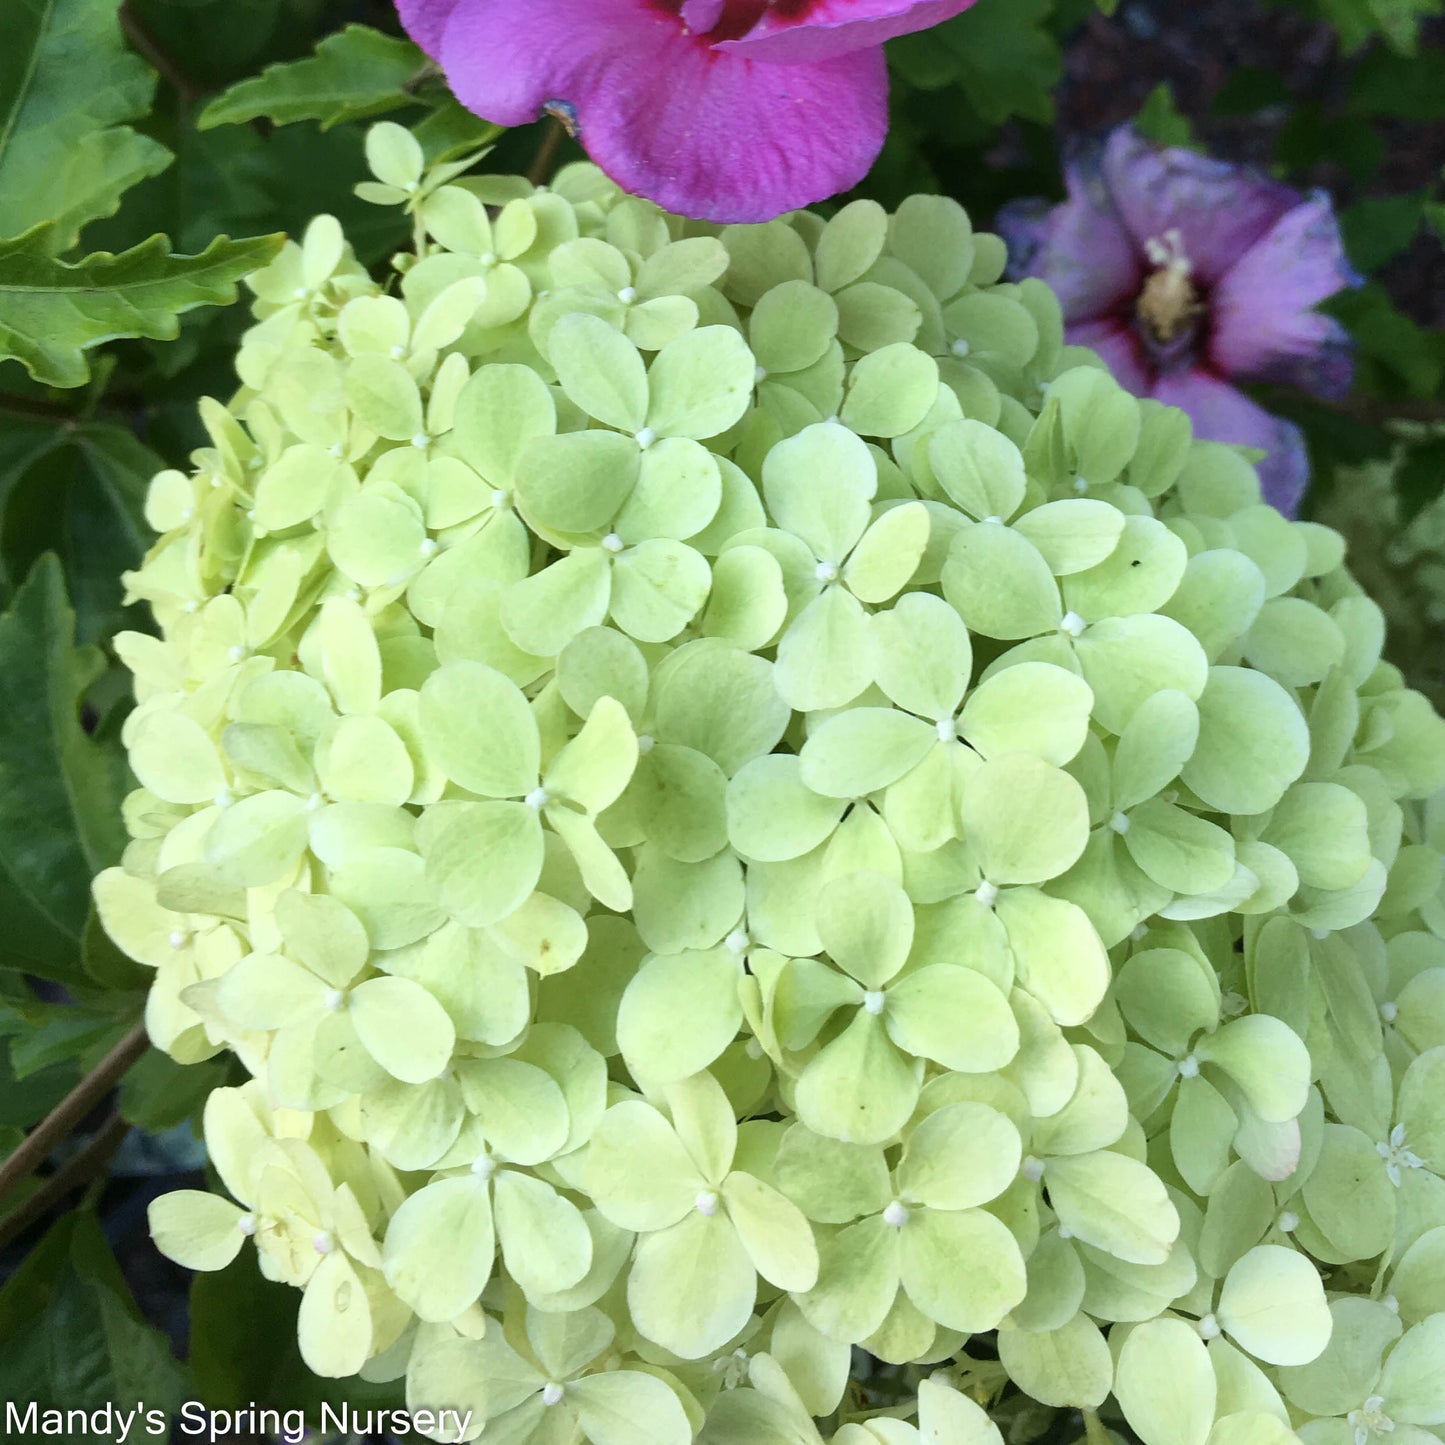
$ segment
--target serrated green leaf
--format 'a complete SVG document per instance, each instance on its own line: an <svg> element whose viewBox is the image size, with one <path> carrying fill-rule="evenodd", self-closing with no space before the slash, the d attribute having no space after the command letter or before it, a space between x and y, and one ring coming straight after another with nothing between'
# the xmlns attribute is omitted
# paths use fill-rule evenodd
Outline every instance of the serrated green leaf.
<svg viewBox="0 0 1445 1445"><path fill-rule="evenodd" d="M78 974L81 942L89 910L89 881L94 874L119 856L125 840L119 802L127 787L127 772L120 751L93 742L82 729L79 702L104 665L98 652L73 645L74 620L57 561L48 557L40 561L0 621L0 674L6 679L7 705L0 714L0 897L7 922L7 958L35 974L63 979Z"/></svg>
<svg viewBox="0 0 1445 1445"><path fill-rule="evenodd" d="M344 121L362 119L388 112L415 101L408 88L427 61L423 53L409 42L392 38L366 26L353 24L321 41L312 57L268 67L259 75L242 81L208 104L196 122L202 130L266 117L280 126L302 120L317 120L324 129Z"/></svg>
<svg viewBox="0 0 1445 1445"><path fill-rule="evenodd" d="M75 263L54 260L47 252L48 236L43 227L0 243L0 358L17 358L38 382L69 387L82 385L91 373L84 352L103 342L121 337L174 338L178 332L177 315L201 306L232 303L236 297L236 282L267 262L280 250L281 236L235 241L220 236L196 256L171 255L167 238L159 235L117 256L99 251Z"/></svg>
<svg viewBox="0 0 1445 1445"><path fill-rule="evenodd" d="M17 235L49 221L44 244L54 254L70 249L86 222L115 212L125 189L165 168L173 158L166 146L119 123L147 114L155 86L155 74L125 46L112 0L14 0L6 11L4 56L0 56L0 213L6 234Z"/></svg>

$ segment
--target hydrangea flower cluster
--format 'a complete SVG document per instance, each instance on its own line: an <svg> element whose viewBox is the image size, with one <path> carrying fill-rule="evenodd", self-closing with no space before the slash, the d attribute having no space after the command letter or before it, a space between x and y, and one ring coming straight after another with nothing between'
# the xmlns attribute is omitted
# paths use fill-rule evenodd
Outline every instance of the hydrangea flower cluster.
<svg viewBox="0 0 1445 1445"><path fill-rule="evenodd" d="M579 165L545 191L513 178L424 172L412 137L388 124L372 130L373 198L407 203L419 235L392 288L372 282L328 217L252 279L258 321L241 344L237 395L202 407L211 444L152 482L147 513L160 538L128 583L162 631L117 640L136 678L128 852L94 887L107 931L154 974L149 1031L179 1061L233 1051L253 1079L210 1096L204 1132L223 1194L176 1192L151 1207L157 1245L185 1266L214 1270L253 1248L263 1273L300 1289L299 1344L313 1371L403 1383L412 1406L469 1408L487 1440L605 1445L997 1445L1013 1405L1118 1410L1145 1445L1428 1444L1445 1418L1445 804L1445 723L1380 660L1381 616L1344 571L1340 537L1264 506L1255 470L1232 448L1194 441L1183 413L1127 394L1090 353L1065 345L1059 303L1042 282L1001 283L1005 247L937 196L721 229L668 216ZM884 1409L848 1384L853 1346L899 1368L909 1399Z"/></svg>

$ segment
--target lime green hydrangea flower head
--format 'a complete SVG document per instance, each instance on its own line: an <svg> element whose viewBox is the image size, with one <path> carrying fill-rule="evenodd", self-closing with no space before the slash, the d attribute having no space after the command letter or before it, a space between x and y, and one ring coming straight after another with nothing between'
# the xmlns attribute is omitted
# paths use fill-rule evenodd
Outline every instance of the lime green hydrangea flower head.
<svg viewBox="0 0 1445 1445"><path fill-rule="evenodd" d="M1445 1420L1445 724L1381 657L1382 615L1346 573L1340 536L1270 509L1244 454L1194 440L1183 414L1124 393L1090 353L1064 345L1058 303L1042 283L1002 284L1003 247L937 196L721 229L673 218L577 165L552 186L423 166L414 140L387 124L372 131L370 201L407 207L416 241L379 285L325 216L259 275L234 397L201 405L210 444L153 481L147 515L160 536L127 585L160 626L116 643L135 676L127 854L94 888L110 936L153 973L150 1035L183 1063L234 1052L252 1081L211 1095L205 1138L227 1197L182 1191L151 1208L158 1247L190 1268L217 1269L252 1247L263 1272L300 1290L299 1347L315 1372L393 1382L413 1406L471 1409L470 1438L595 1445L988 1445L1033 1438L1053 1411L1102 1411L1150 1445L1362 1445L1387 1431L1421 1445ZM849 1385L857 1345L875 1373Z"/></svg>

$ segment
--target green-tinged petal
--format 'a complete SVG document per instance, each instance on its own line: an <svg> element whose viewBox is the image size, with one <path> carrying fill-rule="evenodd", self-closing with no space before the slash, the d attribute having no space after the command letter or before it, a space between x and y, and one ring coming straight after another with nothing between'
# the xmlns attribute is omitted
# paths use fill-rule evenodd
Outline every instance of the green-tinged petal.
<svg viewBox="0 0 1445 1445"><path fill-rule="evenodd" d="M315 1375L340 1379L357 1373L373 1351L372 1314L365 1287L344 1252L336 1250L324 1257L305 1286L297 1319L297 1332L301 1358Z"/></svg>
<svg viewBox="0 0 1445 1445"><path fill-rule="evenodd" d="M779 693L794 709L809 711L842 706L854 699L868 684L870 673L870 654L866 612L849 591L839 586L829 586L796 617L779 644L775 677Z"/></svg>
<svg viewBox="0 0 1445 1445"><path fill-rule="evenodd" d="M1146 1445L1205 1445L1213 1423L1217 1388L1207 1349L1190 1324L1178 1319L1159 1319L1132 1329L1118 1354L1114 1391L1126 1419Z"/></svg>
<svg viewBox="0 0 1445 1445"><path fill-rule="evenodd" d="M911 950L914 934L913 908L901 886L882 873L862 871L840 875L824 885L817 897L817 928L825 948L836 964L865 987L880 987L900 971Z"/></svg>
<svg viewBox="0 0 1445 1445"><path fill-rule="evenodd" d="M708 1067L735 1037L743 1018L738 989L741 975L738 959L727 949L716 949L649 958L625 989L618 1008L616 1030L620 1050L636 1076L659 1085L681 1079Z"/></svg>
<svg viewBox="0 0 1445 1445"><path fill-rule="evenodd" d="M1107 618L1088 628L1074 643L1075 654L1095 697L1094 719L1110 732L1122 733L1137 709L1156 692L1167 689L1181 692L1189 699L1198 700L1210 673L1205 653L1193 634L1166 616L1143 614L1124 618Z"/></svg>
<svg viewBox="0 0 1445 1445"><path fill-rule="evenodd" d="M1010 518L1024 499L1026 482L1023 459L1016 446L994 428L976 420L956 420L939 429L929 440L928 457L934 476L950 498L977 521L989 517Z"/></svg>
<svg viewBox="0 0 1445 1445"><path fill-rule="evenodd" d="M1007 889L1000 892L995 906L1016 961L1018 983L1039 1001L1057 1023L1067 1026L1082 1023L1094 1013L1108 988L1110 974L1108 958L1100 938L1084 912L1079 906L1032 889Z"/></svg>
<svg viewBox="0 0 1445 1445"><path fill-rule="evenodd" d="M814 1288L799 1296L798 1303L808 1320L830 1338L855 1343L869 1336L881 1325L897 1295L900 1247L899 1232L875 1215L822 1238L819 1243L819 1278Z"/></svg>
<svg viewBox="0 0 1445 1445"><path fill-rule="evenodd" d="M776 525L804 542L818 560L840 566L866 530L870 520L869 504L877 487L876 467L865 443L845 427L819 423L773 446L763 464L763 495Z"/></svg>
<svg viewBox="0 0 1445 1445"><path fill-rule="evenodd" d="M1050 502L1025 513L1014 521L1013 527L1038 548L1056 577L1084 572L1104 562L1119 544L1127 519L1116 507L1102 501L1078 498Z"/></svg>
<svg viewBox="0 0 1445 1445"><path fill-rule="evenodd" d="M592 1375L568 1384L566 1398L576 1410L580 1426L593 1445L689 1445L694 1433L678 1396L662 1379L639 1371L622 1370Z"/></svg>
<svg viewBox="0 0 1445 1445"><path fill-rule="evenodd" d="M900 1229L900 1280L910 1300L924 1314L946 1328L972 1333L996 1328L1007 1313L1023 1299L1026 1288L1026 1268L1014 1236L998 1218L983 1210L946 1211L927 1209L911 1210Z"/></svg>
<svg viewBox="0 0 1445 1445"><path fill-rule="evenodd" d="M1004 1067L1016 1056L1019 1042L1017 1026L1004 994L990 980L966 966L938 963L908 974L886 989L881 1016L889 1037L906 1053L966 1072L986 1072Z"/></svg>
<svg viewBox="0 0 1445 1445"><path fill-rule="evenodd" d="M819 1135L799 1123L792 1124L784 1136L774 1163L773 1177L778 1187L802 1209L808 1217L825 1224L844 1224L862 1215L881 1211L890 1200L890 1182L883 1152L874 1146L853 1145Z"/></svg>
<svg viewBox="0 0 1445 1445"><path fill-rule="evenodd" d="M701 610L707 599L711 581L710 567L701 553L683 543L659 538L646 540L622 553L613 565L611 604L613 619L621 630L641 642L662 642L672 640Z"/></svg>
<svg viewBox="0 0 1445 1445"><path fill-rule="evenodd" d="M746 763L730 781L727 791L728 835L733 847L745 858L762 862L781 861L801 857L829 837L847 806L846 800L829 798L812 791L802 782L799 758L786 754L769 754Z"/></svg>
<svg viewBox="0 0 1445 1445"><path fill-rule="evenodd" d="M1066 871L1079 857L1088 839L1088 806L1083 790L1070 775L1036 757L1020 752L993 757L972 774L965 789L961 811L964 840L969 844L986 879L993 885L1042 882Z"/></svg>
<svg viewBox="0 0 1445 1445"><path fill-rule="evenodd" d="M594 703L580 732L561 749L548 766L543 778L544 790L580 805L590 814L599 813L608 807L622 794L635 768L638 754L637 740L624 706L613 697L603 696Z"/></svg>
<svg viewBox="0 0 1445 1445"><path fill-rule="evenodd" d="M431 810L423 818L417 834L428 874L447 913L459 921L477 927L499 922L523 905L540 878L544 854L542 830L536 811L521 803L461 803Z"/></svg>
<svg viewBox="0 0 1445 1445"><path fill-rule="evenodd" d="M708 1186L666 1119L648 1104L630 1100L612 1106L598 1126L589 1145L586 1166L586 1189L604 1215L614 1223L631 1230L652 1231L673 1225L694 1207L697 1194Z"/></svg>
<svg viewBox="0 0 1445 1445"><path fill-rule="evenodd" d="M955 610L939 598L928 593L910 592L899 599L892 609L875 614L870 620L874 658L874 680L896 706L930 720L939 721L953 716L963 698L972 672L972 647L967 628Z"/></svg>
<svg viewBox="0 0 1445 1445"><path fill-rule="evenodd" d="M887 509L874 521L857 545L842 571L843 582L863 602L876 605L887 601L899 593L914 575L928 543L930 532L929 512L921 503L913 502Z"/></svg>
<svg viewBox="0 0 1445 1445"><path fill-rule="evenodd" d="M1317 1357L1328 1343L1333 1325L1318 1271L1308 1256L1278 1245L1257 1245L1232 1266L1223 1284L1216 1313L1219 1324L1240 1347L1264 1362L1276 1365L1304 1365Z"/></svg>
<svg viewBox="0 0 1445 1445"><path fill-rule="evenodd" d="M579 1209L547 1183L512 1169L502 1169L494 1178L496 1232L507 1271L526 1294L545 1294L569 1288L585 1276L592 1262L592 1236Z"/></svg>
<svg viewBox="0 0 1445 1445"><path fill-rule="evenodd" d="M845 1030L810 1061L797 1083L796 1104L799 1118L814 1132L855 1143L882 1143L901 1130L917 1101L921 1065L906 1057L889 1039L882 1019L860 1008Z"/></svg>
<svg viewBox="0 0 1445 1445"><path fill-rule="evenodd" d="M223 1269L235 1259L248 1236L243 1224L249 1219L245 1212L229 1201L213 1194L194 1190L180 1190L167 1193L151 1201L146 1212L151 1236L157 1248L168 1258L188 1269L206 1271Z"/></svg>
<svg viewBox="0 0 1445 1445"><path fill-rule="evenodd" d="M1393 1419L1402 1423L1429 1426L1445 1425L1445 1376L1441 1370L1441 1362L1445 1357L1445 1314L1435 1314L1408 1330L1386 1359L1377 1387L1377 1392L1384 1397L1384 1411Z"/></svg>
<svg viewBox="0 0 1445 1445"><path fill-rule="evenodd" d="M1038 1333L1005 1325L998 1333L999 1358L1013 1381L1031 1397L1049 1406L1096 1409L1113 1389L1114 1362L1102 1333L1089 1316L1079 1313L1059 1328Z"/></svg>
<svg viewBox="0 0 1445 1445"><path fill-rule="evenodd" d="M1234 838L1223 828L1158 798L1150 798L1139 804L1116 825L1123 830L1123 841L1133 860L1148 877L1161 886L1183 894L1209 894L1225 888L1235 876L1236 864Z"/></svg>
<svg viewBox="0 0 1445 1445"><path fill-rule="evenodd" d="M1161 792L1174 780L1193 754L1199 734L1199 716L1196 704L1182 692L1163 689L1145 700L1135 711L1120 735L1113 762L1113 806L1125 810Z"/></svg>
<svg viewBox="0 0 1445 1445"><path fill-rule="evenodd" d="M1093 699L1091 690L1081 678L1066 669L1043 662L1023 662L993 674L971 693L959 719L958 734L986 758L1010 751L1029 752L1058 767L1073 759L1084 743Z"/></svg>
<svg viewBox="0 0 1445 1445"><path fill-rule="evenodd" d="M495 1250L491 1201L484 1179L470 1174L434 1182L406 1199L391 1218L383 1245L384 1272L389 1285L422 1319L442 1322L454 1319L476 1301L491 1275Z"/></svg>
<svg viewBox="0 0 1445 1445"><path fill-rule="evenodd" d="M948 602L955 607L972 632L1008 641L1053 631L1064 618L1057 584L1042 555L1024 536L994 519L961 530L954 538L942 574L943 593Z"/></svg>
<svg viewBox="0 0 1445 1445"><path fill-rule="evenodd" d="M600 625L607 616L612 586L612 567L602 549L590 547L571 552L520 582L513 584L502 596L500 619L512 641L526 652L538 657L556 656L580 631Z"/></svg>
<svg viewBox="0 0 1445 1445"><path fill-rule="evenodd" d="M1185 784L1209 806L1222 812L1252 814L1271 809L1303 771L1309 756L1309 729L1299 707L1280 685L1261 673L1234 667L1211 668L1207 686L1199 697L1200 733L1196 749L1180 774Z"/></svg>
<svg viewBox="0 0 1445 1445"><path fill-rule="evenodd" d="M599 318L579 312L564 317L551 329L547 345L549 358L556 370L564 392L588 415L623 432L636 432L645 424L648 401L648 383L643 363L636 347L618 330Z"/></svg>
<svg viewBox="0 0 1445 1445"><path fill-rule="evenodd" d="M407 978L379 977L364 982L351 992L347 1007L356 1031L367 1050L385 1070L400 1081L419 1084L436 1077L450 1060L456 1033L447 1013L425 988Z"/></svg>
<svg viewBox="0 0 1445 1445"><path fill-rule="evenodd" d="M1268 1123L1284 1122L1295 1118L1305 1106L1311 1070L1309 1053L1296 1034L1283 1022L1268 1015L1256 1014L1232 1020L1199 1041L1194 1048L1198 1057L1216 1064L1241 1089L1253 1110Z"/></svg>
<svg viewBox="0 0 1445 1445"><path fill-rule="evenodd" d="M718 1349L742 1329L751 1313L756 1296L756 1271L728 1215L720 1208L710 1215L694 1208L676 1225L640 1238L628 1282L627 1300L635 1327L644 1337L687 1359L697 1359Z"/></svg>
<svg viewBox="0 0 1445 1445"><path fill-rule="evenodd" d="M909 1134L898 1172L899 1187L906 1200L942 1210L969 1209L998 1197L1015 1179L1022 1156L1022 1144L1017 1130L1006 1116L985 1104L972 1102L950 1103L930 1114Z"/></svg>
<svg viewBox="0 0 1445 1445"><path fill-rule="evenodd" d="M522 453L516 463L516 490L523 513L535 526L563 534L582 534L606 529L634 491L639 479L639 454L635 443L614 432L591 430L538 437Z"/></svg>
<svg viewBox="0 0 1445 1445"><path fill-rule="evenodd" d="M702 440L722 434L742 417L752 399L756 361L739 331L729 325L697 327L665 345L656 357L648 373L650 397L646 418L647 425L663 437L683 437Z"/></svg>
<svg viewBox="0 0 1445 1445"><path fill-rule="evenodd" d="M811 1289L818 1279L818 1255L811 1228L799 1208L771 1186L749 1174L734 1171L723 1182L721 1192L724 1205L746 1252L760 1275L774 1285L793 1293Z"/></svg>
<svg viewBox="0 0 1445 1445"><path fill-rule="evenodd" d="M1181 1228L1178 1213L1158 1177L1145 1165L1125 1155L1105 1150L1090 1154L1049 1160L1044 1177L1049 1199L1061 1222L1082 1240L1127 1262L1156 1265L1165 1259Z"/></svg>
<svg viewBox="0 0 1445 1445"><path fill-rule="evenodd" d="M456 662L435 671L420 691L419 714L423 742L429 757L456 783L469 791L493 798L521 798L537 786L540 763L540 742L536 720L521 690L501 673L477 662Z"/></svg>

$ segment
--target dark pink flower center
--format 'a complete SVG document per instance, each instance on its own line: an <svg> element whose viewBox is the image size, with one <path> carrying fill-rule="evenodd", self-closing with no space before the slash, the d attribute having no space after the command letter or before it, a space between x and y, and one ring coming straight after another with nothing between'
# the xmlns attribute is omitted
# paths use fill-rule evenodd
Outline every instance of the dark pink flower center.
<svg viewBox="0 0 1445 1445"><path fill-rule="evenodd" d="M815 6L818 0L651 0L657 8L677 16L687 30L712 44L742 38L771 10L789 21L800 19Z"/></svg>

